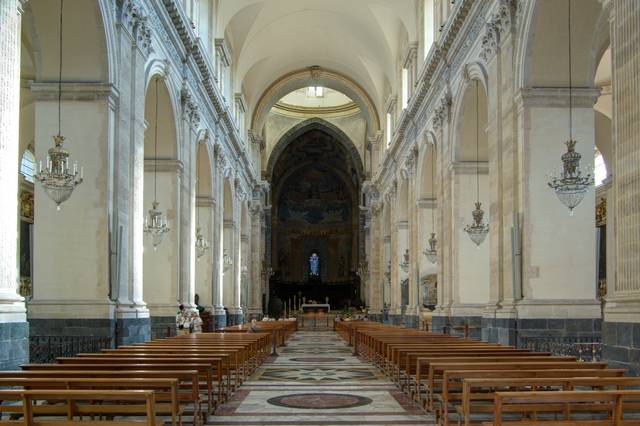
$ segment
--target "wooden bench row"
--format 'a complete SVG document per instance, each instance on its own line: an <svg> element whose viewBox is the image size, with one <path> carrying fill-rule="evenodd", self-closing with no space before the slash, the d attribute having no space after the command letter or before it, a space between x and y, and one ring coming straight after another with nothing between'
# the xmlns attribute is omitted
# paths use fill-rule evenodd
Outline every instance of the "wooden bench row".
<svg viewBox="0 0 640 426"><path fill-rule="evenodd" d="M185 335L103 350L99 353L85 353L70 357L61 357L51 364L24 364L21 371L0 371L0 387L16 388L0 391L0 424L78 424L104 423L128 425L133 424L155 424L170 421L172 425L182 425L184 417L193 417L189 422L198 425L222 402L226 400L263 361L270 354L273 338L271 333L260 333L254 329L246 333L205 333Z"/></svg>
<svg viewBox="0 0 640 426"><path fill-rule="evenodd" d="M439 424L448 425L452 422L462 425L481 424L491 419L496 424L513 424L531 421L547 424L579 425L588 420L600 421L603 413L598 410L587 410L588 404L558 401L554 404L542 401L538 404L507 399L502 404L504 417L499 417L498 400L504 391L515 392L521 397L525 394L561 394L588 390L595 399L600 398L599 392L617 391L620 395L616 401L620 406L619 417L624 424L640 424L640 418L626 418L640 414L640 408L633 394L635 388L640 387L640 379L623 377L625 370L609 369L605 363L594 362L588 363L580 362L573 357L559 357L546 353L532 352L504 345L494 344L440 334L389 326L377 323L352 321L336 323L336 331L354 347L354 352L376 365L403 390L426 410L434 414ZM605 398L615 398L607 393ZM607 419L616 419L612 414Z"/></svg>

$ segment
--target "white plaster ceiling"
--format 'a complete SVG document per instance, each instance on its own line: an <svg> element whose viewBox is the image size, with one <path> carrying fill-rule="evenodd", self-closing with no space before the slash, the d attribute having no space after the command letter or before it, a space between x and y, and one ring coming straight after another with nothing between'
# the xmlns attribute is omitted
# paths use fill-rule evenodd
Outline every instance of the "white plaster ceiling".
<svg viewBox="0 0 640 426"><path fill-rule="evenodd" d="M322 96L310 96L308 92L308 88L303 88L291 92L280 99L279 103L283 103L289 105L310 108L317 107L326 108L342 106L349 104L353 102L350 98L338 91L328 88L322 88Z"/></svg>
<svg viewBox="0 0 640 426"><path fill-rule="evenodd" d="M363 87L381 111L392 84L397 80L395 63L402 54L402 45L408 40L416 40L415 0L221 0L219 7L219 37L225 36L232 47L235 73L234 86L236 92L243 91L249 105L249 110L253 110L261 95L272 83L288 73L315 65L334 70L347 76Z"/></svg>

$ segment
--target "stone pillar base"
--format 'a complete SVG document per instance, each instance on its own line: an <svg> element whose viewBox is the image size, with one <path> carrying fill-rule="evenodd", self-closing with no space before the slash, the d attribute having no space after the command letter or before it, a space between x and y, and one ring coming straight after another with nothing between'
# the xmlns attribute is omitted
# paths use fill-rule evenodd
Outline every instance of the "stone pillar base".
<svg viewBox="0 0 640 426"><path fill-rule="evenodd" d="M242 308L240 307L233 307L228 309L227 318L227 324L228 326L239 325L244 323L244 313Z"/></svg>
<svg viewBox="0 0 640 426"><path fill-rule="evenodd" d="M18 370L20 364L29 363L29 324L25 320L20 322L6 322L0 323L0 370Z"/></svg>
<svg viewBox="0 0 640 426"><path fill-rule="evenodd" d="M119 346L145 342L151 340L151 336L150 317L144 318L118 318L117 322L116 335L116 344Z"/></svg>
<svg viewBox="0 0 640 426"><path fill-rule="evenodd" d="M607 361L612 368L623 368L627 369L629 375L637 376L640 375L640 323L606 321L602 324L603 346L602 358Z"/></svg>
<svg viewBox="0 0 640 426"><path fill-rule="evenodd" d="M224 327L227 325L226 312L222 306L217 306L212 309L211 316L212 331L214 331Z"/></svg>

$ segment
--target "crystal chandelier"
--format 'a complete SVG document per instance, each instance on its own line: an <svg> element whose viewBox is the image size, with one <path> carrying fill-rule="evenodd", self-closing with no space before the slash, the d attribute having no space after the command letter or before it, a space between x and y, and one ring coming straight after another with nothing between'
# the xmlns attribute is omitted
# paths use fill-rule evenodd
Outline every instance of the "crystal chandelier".
<svg viewBox="0 0 640 426"><path fill-rule="evenodd" d="M73 163L73 170L71 170L69 163L70 153L62 147L65 139L61 134L61 125L62 59L63 46L62 42L63 6L63 0L60 0L60 7L59 54L59 70L58 93L58 132L56 136L53 136L55 146L49 149L46 163L46 167L43 171L42 160L39 164L39 172L33 177L40 182L47 195L56 203L56 208L59 212L62 203L69 199L76 187L83 182L83 167L80 168L80 172L79 176L77 162Z"/></svg>
<svg viewBox="0 0 640 426"><path fill-rule="evenodd" d="M437 261L437 240L435 237L435 233L432 232L431 235L430 239L428 240L429 246L429 248L425 249L423 252L429 261L434 265Z"/></svg>
<svg viewBox="0 0 640 426"><path fill-rule="evenodd" d="M403 260L400 264L401 269L406 273L407 272L408 272L410 264L409 259L409 251L407 248L403 256Z"/></svg>
<svg viewBox="0 0 640 426"><path fill-rule="evenodd" d="M569 63L569 140L565 142L567 150L561 157L563 165L562 171L559 176L551 174L548 186L553 189L560 201L568 207L570 215L573 216L574 209L582 200L594 181L591 173L581 170L580 165L581 154L575 151L575 146L577 141L573 139L572 118L572 66L571 43L571 0L568 0L568 21L569 43L568 51Z"/></svg>
<svg viewBox="0 0 640 426"><path fill-rule="evenodd" d="M228 254L226 249L224 249L223 252L223 272L227 272L229 268L233 265L233 259Z"/></svg>
<svg viewBox="0 0 640 426"><path fill-rule="evenodd" d="M469 225L465 226L464 230L469 236L472 241L478 246L484 241L489 231L489 224L485 224L483 220L484 216L484 212L481 207L481 203L479 200L479 132L479 97L478 80L475 81L476 89L476 176L477 196L477 200L475 203L475 209L472 211L473 223Z"/></svg>
<svg viewBox="0 0 640 426"><path fill-rule="evenodd" d="M152 236L152 242L154 250L156 250L158 245L162 242L163 235L170 230L167 219L158 208L159 204L157 200L157 148L158 142L157 138L158 116L158 80L156 77L155 84L155 116L154 139L154 200L152 203L152 209L149 210L143 228L144 232Z"/></svg>
<svg viewBox="0 0 640 426"><path fill-rule="evenodd" d="M199 261L201 257L205 255L207 251L210 247L210 243L203 235L199 226L198 226L196 230L196 239L195 244L197 255L197 260Z"/></svg>
<svg viewBox="0 0 640 426"><path fill-rule="evenodd" d="M432 227L434 232L431 232L431 236L428 241L429 247L422 252L433 265L437 262L437 240L435 236L435 218L434 212L435 208L435 203L431 209L432 223ZM435 200L434 183L434 159L435 153L432 149L431 162L431 169L432 177L431 186L432 194Z"/></svg>
<svg viewBox="0 0 640 426"><path fill-rule="evenodd" d="M206 253L210 247L210 243L204 236L201 231L199 216L199 210L196 204L196 221L197 225L196 232L196 239L195 243L197 259L199 261ZM196 173L196 182L197 180L196 191L198 195L200 192L200 177L198 171L198 160L196 157L196 167L195 165Z"/></svg>

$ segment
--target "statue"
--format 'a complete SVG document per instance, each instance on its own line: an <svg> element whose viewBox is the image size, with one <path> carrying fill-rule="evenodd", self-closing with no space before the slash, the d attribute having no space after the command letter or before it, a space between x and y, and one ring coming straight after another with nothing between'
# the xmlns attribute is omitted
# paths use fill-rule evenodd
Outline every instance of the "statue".
<svg viewBox="0 0 640 426"><path fill-rule="evenodd" d="M318 255L314 252L310 257L309 262L310 271L310 275L313 276L318 277L319 275L319 263L320 259Z"/></svg>

